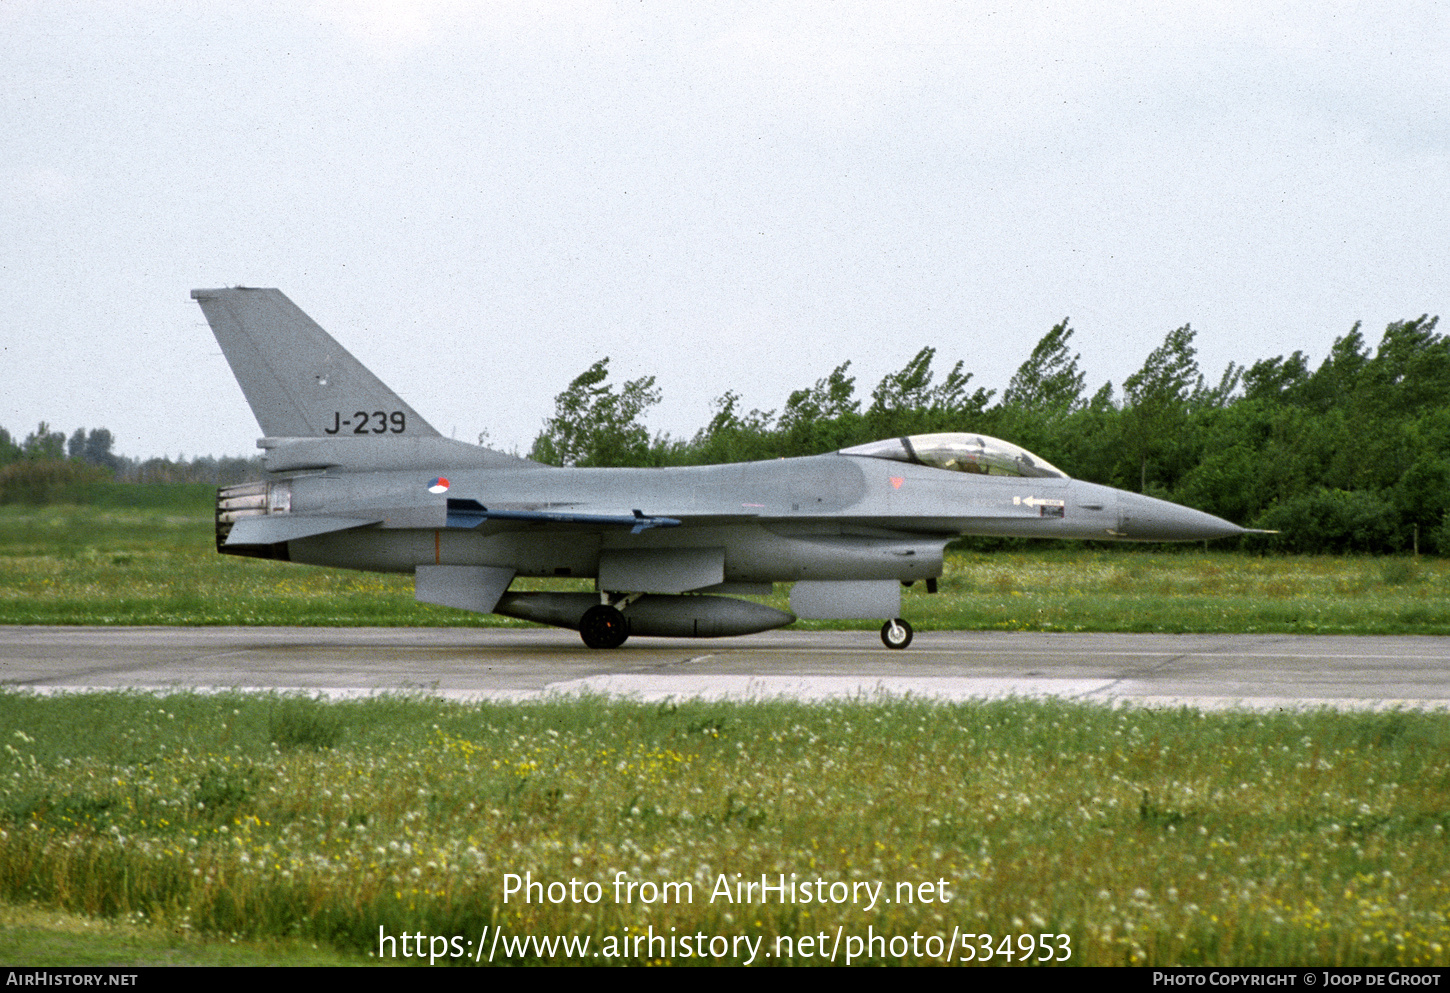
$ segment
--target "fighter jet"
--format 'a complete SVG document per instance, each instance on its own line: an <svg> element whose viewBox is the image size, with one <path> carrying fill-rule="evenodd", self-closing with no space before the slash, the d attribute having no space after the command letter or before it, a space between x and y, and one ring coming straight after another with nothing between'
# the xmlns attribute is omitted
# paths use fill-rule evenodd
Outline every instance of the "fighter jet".
<svg viewBox="0 0 1450 993"><path fill-rule="evenodd" d="M946 544L961 535L1161 541L1201 540L1247 533L1226 520L1176 504L1070 478L1050 463L1006 441L968 432L897 437L805 458L685 468L558 468L444 437L277 289L232 288L193 291L261 427L267 480L218 490L215 545L223 553L363 570L413 573L418 601L575 629L589 648L618 648L629 636L710 637L749 634L811 619L882 618L881 640L888 648L903 649L912 641L912 626L901 617L901 587L919 581L935 593ZM593 578L597 592L510 592L515 577ZM791 614L735 596L769 595L776 583L791 583Z"/></svg>

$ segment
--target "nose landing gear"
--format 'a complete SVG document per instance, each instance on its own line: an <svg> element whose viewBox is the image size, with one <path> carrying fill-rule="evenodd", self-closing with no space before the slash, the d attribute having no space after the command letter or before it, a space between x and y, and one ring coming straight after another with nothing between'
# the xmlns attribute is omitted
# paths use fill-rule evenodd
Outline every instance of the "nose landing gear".
<svg viewBox="0 0 1450 993"><path fill-rule="evenodd" d="M907 621L899 618L886 621L881 630L881 638L885 646L890 649L904 649L910 644L913 636L913 629Z"/></svg>

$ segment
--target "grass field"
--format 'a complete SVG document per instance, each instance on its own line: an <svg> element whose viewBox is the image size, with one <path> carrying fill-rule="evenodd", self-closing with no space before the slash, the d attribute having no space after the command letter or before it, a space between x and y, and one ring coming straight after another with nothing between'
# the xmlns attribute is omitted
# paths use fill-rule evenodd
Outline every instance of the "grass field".
<svg viewBox="0 0 1450 993"><path fill-rule="evenodd" d="M248 941L225 935L206 935L133 915L102 918L80 915L35 905L0 905L0 964L35 967L170 966L358 966L376 963L318 943L293 939Z"/></svg>
<svg viewBox="0 0 1450 993"><path fill-rule="evenodd" d="M693 956L630 949L621 938L646 933L750 939L770 959L816 964L834 938L901 937L902 942L857 950L860 962L929 962L985 955L984 934L997 963L1045 954L1072 964L1450 964L1450 719L1443 715L1245 714L1131 710L1019 701L956 705L886 702L649 705L593 700L503 706L393 697L331 704L295 697L136 694L47 697L0 695L0 727L8 728L0 769L0 899L104 921L139 922L221 940L327 949L363 959L377 951L379 933L459 937L463 964L487 935L589 938L591 952L543 954L533 945L494 960L606 963L693 962ZM879 887L877 904L838 902L725 901L718 887L762 878ZM504 898L509 873L544 883L599 884L597 902L563 895Z"/></svg>
<svg viewBox="0 0 1450 993"><path fill-rule="evenodd" d="M496 962L698 963L678 947L629 945L642 936L700 936L712 961L830 962L825 949L874 963L1052 958L1082 964L1450 964L1450 716L1438 714L1259 714L1129 710L1022 701L940 706L904 701L651 705L595 699L472 706L404 696L330 704L304 697L125 693L47 697L0 692L0 961L19 963L255 964L376 963L380 935L443 938L441 962L468 963L487 939ZM1263 558L1217 551L1043 547L1039 552L952 553L937 596L909 589L903 613L919 628L1450 634L1450 562L1427 558ZM208 488L139 487L104 493L90 507L0 507L0 623L516 625L520 622L415 604L409 577L340 572L214 554ZM878 903L725 901L719 886L790 878ZM562 889L504 900L510 873ZM587 953L517 943L558 936L591 942Z"/></svg>
<svg viewBox="0 0 1450 993"><path fill-rule="evenodd" d="M1093 549L1045 544L1039 550L949 554L939 594L929 597L919 584L906 592L903 614L919 629L1450 634L1450 560L1431 558L1264 557L1200 549ZM0 624L144 624L518 626L525 622L417 604L407 575L348 572L215 554L208 490L202 486L185 499L158 486L149 507L143 495L96 506L0 507ZM588 589L588 581L518 581L514 589ZM766 602L786 608L786 586ZM851 622L811 622L800 627L851 626Z"/></svg>

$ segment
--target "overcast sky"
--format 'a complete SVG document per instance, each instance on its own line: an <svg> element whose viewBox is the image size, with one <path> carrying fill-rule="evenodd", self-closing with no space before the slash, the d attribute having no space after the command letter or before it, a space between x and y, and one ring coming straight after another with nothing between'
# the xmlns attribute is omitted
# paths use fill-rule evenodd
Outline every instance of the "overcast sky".
<svg viewBox="0 0 1450 993"><path fill-rule="evenodd" d="M977 385L999 390L1051 325L1070 315L1091 387L1124 380L1173 327L1192 323L1204 372L1302 349L1316 362L1359 319L1373 344L1386 323L1445 309L1450 258L1450 14L1446 3L796 3L77 3L0 0L0 424L22 437L44 418L56 429L108 426L125 455L252 454L259 431L189 291L233 284L279 287L443 433L526 450L567 381L607 354L616 380L655 374L665 399L649 416L651 429L685 436L709 421L712 399L735 389L746 407L774 408L849 358L861 397L925 345L937 347L939 375L963 358Z"/></svg>

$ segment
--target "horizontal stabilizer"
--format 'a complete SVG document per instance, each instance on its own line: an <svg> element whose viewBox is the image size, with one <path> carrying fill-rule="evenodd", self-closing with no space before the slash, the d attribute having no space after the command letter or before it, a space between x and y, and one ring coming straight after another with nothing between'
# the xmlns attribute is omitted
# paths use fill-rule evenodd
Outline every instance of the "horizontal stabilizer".
<svg viewBox="0 0 1450 993"><path fill-rule="evenodd" d="M365 519L313 516L268 515L240 519L234 524L225 541L225 545L268 545L380 523L383 518Z"/></svg>

